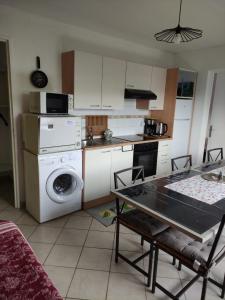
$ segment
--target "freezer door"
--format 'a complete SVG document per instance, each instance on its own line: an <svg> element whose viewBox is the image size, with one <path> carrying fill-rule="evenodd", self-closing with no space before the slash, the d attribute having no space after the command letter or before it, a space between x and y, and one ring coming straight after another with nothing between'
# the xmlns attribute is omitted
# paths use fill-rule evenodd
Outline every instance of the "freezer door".
<svg viewBox="0 0 225 300"><path fill-rule="evenodd" d="M188 154L189 139L190 135L191 121L189 120L175 120L174 123L173 137L172 144L172 158L185 155Z"/></svg>
<svg viewBox="0 0 225 300"><path fill-rule="evenodd" d="M185 100L177 99L176 102L175 115L174 119L183 119L188 120L186 119L191 119L192 115L192 105L193 101L191 100Z"/></svg>
<svg viewBox="0 0 225 300"><path fill-rule="evenodd" d="M41 117L40 120L40 132L39 143L40 149L43 148L59 147L69 145L74 145L75 143L75 138L79 131L81 126L79 118L69 117Z"/></svg>

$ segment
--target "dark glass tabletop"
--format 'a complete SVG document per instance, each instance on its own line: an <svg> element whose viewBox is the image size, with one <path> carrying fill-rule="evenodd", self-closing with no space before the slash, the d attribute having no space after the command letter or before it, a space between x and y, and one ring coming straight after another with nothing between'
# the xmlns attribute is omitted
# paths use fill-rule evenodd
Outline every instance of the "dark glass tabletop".
<svg viewBox="0 0 225 300"><path fill-rule="evenodd" d="M141 183L118 190L114 192L119 197L150 214L163 221L182 230L197 239L202 241L210 236L218 225L225 211L225 198L212 205L206 203L169 189L165 187L166 185L201 174L205 170L201 167L188 171L178 173L165 177ZM221 163L207 168L207 172L225 165Z"/></svg>

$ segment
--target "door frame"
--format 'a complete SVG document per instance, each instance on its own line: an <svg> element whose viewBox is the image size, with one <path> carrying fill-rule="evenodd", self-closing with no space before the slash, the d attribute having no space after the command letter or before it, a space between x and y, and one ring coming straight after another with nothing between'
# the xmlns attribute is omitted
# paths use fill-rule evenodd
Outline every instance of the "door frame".
<svg viewBox="0 0 225 300"><path fill-rule="evenodd" d="M7 55L8 80L9 90L9 102L10 122L10 129L11 127L10 133L11 137L12 153L13 174L14 194L14 204L15 208L20 208L20 199L19 180L19 174L17 161L18 153L17 148L16 131L14 118L13 107L13 99L12 94L13 96L12 87L12 83L11 64L11 60L12 56L11 49L13 49L12 45L12 41L9 37L0 35L0 41L4 42L6 43Z"/></svg>
<svg viewBox="0 0 225 300"><path fill-rule="evenodd" d="M216 80L216 77L218 73L225 72L225 69L214 69L216 70L211 70L208 72L206 88L205 99L205 107L207 114L203 121L202 132L201 136L204 138L204 142L201 143L201 145L200 150L202 156L203 153L203 157L207 150L208 140L209 135L210 123L213 106L214 96Z"/></svg>

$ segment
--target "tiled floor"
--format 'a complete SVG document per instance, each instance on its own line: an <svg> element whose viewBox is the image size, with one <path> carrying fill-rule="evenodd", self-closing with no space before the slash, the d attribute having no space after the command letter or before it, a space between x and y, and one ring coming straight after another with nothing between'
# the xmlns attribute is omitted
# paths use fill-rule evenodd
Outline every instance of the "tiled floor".
<svg viewBox="0 0 225 300"><path fill-rule="evenodd" d="M65 299L108 300L164 300L169 298L157 290L155 295L152 295L149 289L145 287L143 276L124 262L120 261L115 265L113 248L115 237L114 232L116 226L105 227L84 212L77 212L67 216L40 225L30 216L23 210L17 210L13 208L3 200L0 199L0 219L10 219L17 223L23 233L30 243L34 251L50 277ZM181 272L171 265L171 258L164 254L160 253L160 260L158 272L159 281L172 291L178 290L190 277L191 273L183 268ZM122 227L120 247L123 253L132 258L136 257L144 250L140 245L140 238L127 229ZM196 283L180 300L196 300L200 299L201 287L200 283ZM213 286L209 285L207 296L207 300L219 299L218 294L219 290ZM143 267L147 268L148 262L147 258L138 264ZM147 249L147 243L144 247Z"/></svg>

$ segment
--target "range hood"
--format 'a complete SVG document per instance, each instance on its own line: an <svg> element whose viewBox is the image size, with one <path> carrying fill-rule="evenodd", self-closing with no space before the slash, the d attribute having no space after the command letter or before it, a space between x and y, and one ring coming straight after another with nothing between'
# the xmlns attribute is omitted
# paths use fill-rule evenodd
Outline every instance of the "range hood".
<svg viewBox="0 0 225 300"><path fill-rule="evenodd" d="M124 94L124 98L127 99L136 99L151 100L155 100L157 99L157 95L155 94L150 90L143 90L131 89L127 89L126 87Z"/></svg>

